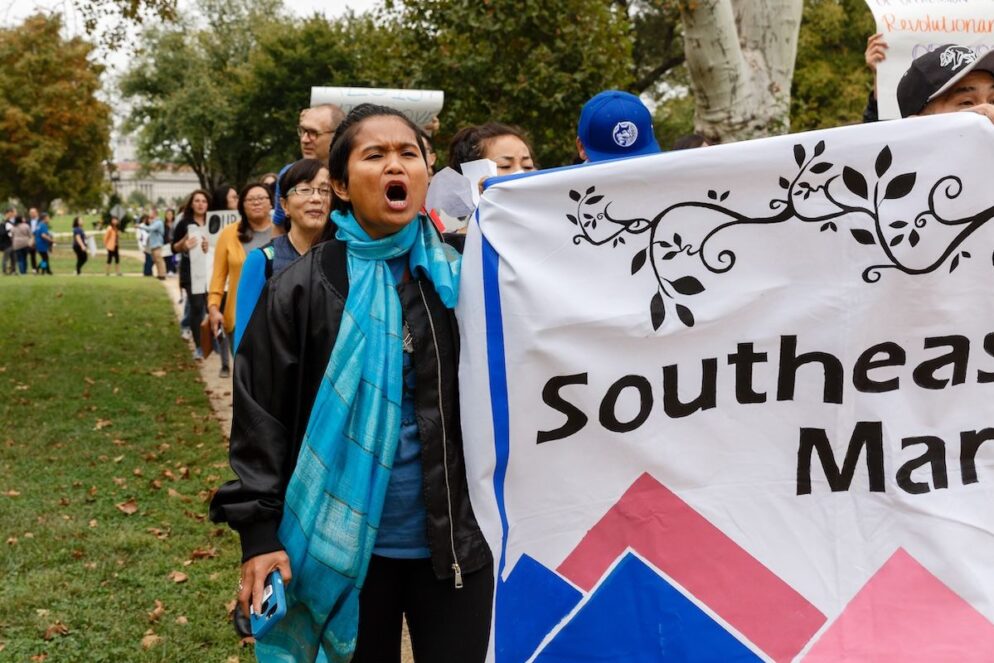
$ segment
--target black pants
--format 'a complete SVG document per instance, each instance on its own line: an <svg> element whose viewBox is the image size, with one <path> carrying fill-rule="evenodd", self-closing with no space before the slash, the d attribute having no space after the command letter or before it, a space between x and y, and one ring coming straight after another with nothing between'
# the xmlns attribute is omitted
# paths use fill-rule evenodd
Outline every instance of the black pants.
<svg viewBox="0 0 994 663"><path fill-rule="evenodd" d="M48 252L37 251L37 253L41 259L38 264L37 270L38 268L39 273L51 275L52 273L50 266L49 260L49 256Z"/></svg>
<svg viewBox="0 0 994 663"><path fill-rule="evenodd" d="M193 341L198 353L200 352L200 327L203 320L206 315L206 294L191 294L187 289L187 299L189 303L189 326L193 335Z"/></svg>
<svg viewBox="0 0 994 663"><path fill-rule="evenodd" d="M81 274L81 270L83 266L88 260L88 252L77 247L74 247L74 251L76 255L76 273L77 275Z"/></svg>
<svg viewBox="0 0 994 663"><path fill-rule="evenodd" d="M38 270L37 257L37 252L35 248L30 247L27 249L31 264L31 268L34 272Z"/></svg>
<svg viewBox="0 0 994 663"><path fill-rule="evenodd" d="M493 586L493 569L488 567L463 577L464 587L456 590L452 580L439 581L435 578L429 559L406 560L385 558L373 555L360 597L358 645L352 663L399 663L402 631L402 617L406 615L416 663L481 663L485 660L489 639Z"/></svg>

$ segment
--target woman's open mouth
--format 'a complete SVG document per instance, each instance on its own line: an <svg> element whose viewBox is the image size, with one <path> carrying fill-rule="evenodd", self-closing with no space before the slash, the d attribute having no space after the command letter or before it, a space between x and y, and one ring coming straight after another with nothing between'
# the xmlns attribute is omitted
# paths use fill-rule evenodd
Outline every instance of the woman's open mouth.
<svg viewBox="0 0 994 663"><path fill-rule="evenodd" d="M385 192L388 207L393 210L402 211L407 207L407 188L404 183L395 181L387 184Z"/></svg>

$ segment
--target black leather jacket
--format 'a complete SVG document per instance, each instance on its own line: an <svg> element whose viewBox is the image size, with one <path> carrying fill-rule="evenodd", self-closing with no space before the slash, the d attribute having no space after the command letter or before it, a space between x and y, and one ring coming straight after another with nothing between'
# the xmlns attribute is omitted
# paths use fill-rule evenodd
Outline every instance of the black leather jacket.
<svg viewBox="0 0 994 663"><path fill-rule="evenodd" d="M349 287L345 245L334 238L316 247L267 283L243 336L234 365L234 415L230 444L230 463L238 478L221 486L210 504L210 517L214 522L227 522L240 534L243 560L283 548L277 536L287 484L294 468L315 396L335 342ZM415 408L422 445L423 489L428 525L428 540L434 572L439 579L453 578L458 587L462 577L491 563L491 555L470 506L462 447L457 385L458 335L454 314L442 304L429 279L414 278L398 288L404 316L412 336L414 351L412 357L416 377Z"/></svg>

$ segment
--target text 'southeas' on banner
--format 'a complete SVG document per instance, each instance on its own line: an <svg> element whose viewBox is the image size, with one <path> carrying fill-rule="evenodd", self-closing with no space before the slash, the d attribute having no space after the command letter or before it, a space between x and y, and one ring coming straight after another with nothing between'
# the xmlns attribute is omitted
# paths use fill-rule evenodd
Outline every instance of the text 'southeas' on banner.
<svg viewBox="0 0 994 663"><path fill-rule="evenodd" d="M473 507L495 555L497 585L490 660L499 663L601 661L987 661L994 650L994 322L994 187L994 125L977 115L962 113L790 136L578 167L496 182L485 193L467 242L460 307L462 416Z"/></svg>

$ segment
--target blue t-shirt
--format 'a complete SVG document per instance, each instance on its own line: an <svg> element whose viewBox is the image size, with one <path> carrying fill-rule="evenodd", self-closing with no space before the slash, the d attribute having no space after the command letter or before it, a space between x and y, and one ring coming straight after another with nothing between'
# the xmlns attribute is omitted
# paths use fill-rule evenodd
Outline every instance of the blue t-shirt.
<svg viewBox="0 0 994 663"><path fill-rule="evenodd" d="M38 252L47 253L50 251L51 247L50 243L41 236L44 234L49 234L49 225L44 221L39 221L39 222L35 231L35 247Z"/></svg>
<svg viewBox="0 0 994 663"><path fill-rule="evenodd" d="M78 227L73 228L73 245L74 249L85 250L80 248L76 238L79 237L85 248L86 244L86 236L84 231L82 227L76 226Z"/></svg>
<svg viewBox="0 0 994 663"><path fill-rule="evenodd" d="M403 389L399 441L392 468L381 518L373 553L383 557L402 559L421 559L430 557L427 535L427 514L423 496L423 476L421 458L421 442L414 406L415 373L410 353L405 351L403 359ZM401 283L407 264L408 256L388 261L397 283Z"/></svg>

